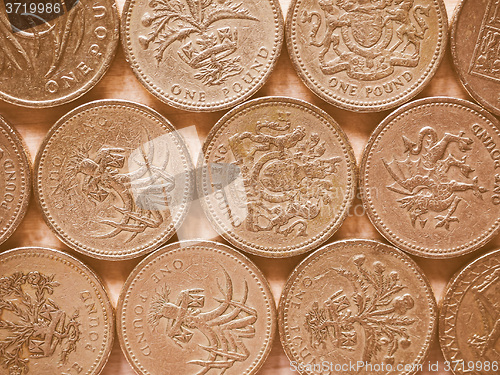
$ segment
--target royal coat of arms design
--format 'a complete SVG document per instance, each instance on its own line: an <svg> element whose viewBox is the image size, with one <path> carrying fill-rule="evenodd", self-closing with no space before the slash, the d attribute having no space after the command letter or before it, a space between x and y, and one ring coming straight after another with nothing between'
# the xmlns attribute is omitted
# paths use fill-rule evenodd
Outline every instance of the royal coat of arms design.
<svg viewBox="0 0 500 375"><path fill-rule="evenodd" d="M142 18L143 26L151 28L148 34L139 36L139 41L144 49L148 49L154 43L154 55L158 64L162 62L168 48L173 44L177 45L177 55L196 72L194 77L206 85L210 86L223 84L230 77L240 74L243 70L240 62L241 58L237 53L239 42L239 32L237 26L222 25L223 21L238 20L258 21L242 3L234 3L230 0L150 0L149 5L151 11L144 14ZM217 27L216 22L222 26Z"/></svg>
<svg viewBox="0 0 500 375"><path fill-rule="evenodd" d="M365 81L372 81L384 78L392 74L396 66L411 67L419 66L421 46L425 39L428 28L427 21L431 11L431 6L418 4L413 0L318 0L320 11L304 11L300 18L302 22L311 24L310 32L308 36L308 44L319 48L319 60L321 70L326 76L345 71L350 78Z"/></svg>
<svg viewBox="0 0 500 375"><path fill-rule="evenodd" d="M205 290L200 288L184 290L179 293L175 301L170 300L171 289L167 286L157 293L151 304L149 312L149 322L155 330L161 328L169 339L182 348L188 350L193 341L208 354L207 358L192 360L187 363L202 367L196 374L203 375L214 369L218 374L223 374L237 362L244 362L250 355L250 350L246 347L245 340L255 337L255 329L254 325L258 318L256 310L248 304L248 284L244 280L244 292L240 299L234 298L234 287L231 278L224 269L225 283L224 287L219 286L222 297L211 297L219 305L213 309L205 310L205 303L207 298ZM206 343L200 343L203 337Z"/></svg>
<svg viewBox="0 0 500 375"><path fill-rule="evenodd" d="M334 210L334 201L337 193L335 181L342 159L341 157L324 157L327 150L326 143L321 141L321 135L314 132L308 135L306 127L301 125L293 126L290 119L290 113L280 113L277 120L264 120L256 122L255 131L247 131L233 135L228 141L237 166L241 172L246 198L246 207L245 230L253 232L272 231L285 237L289 235L306 236L309 222L317 217L326 209L329 216Z"/></svg>
<svg viewBox="0 0 500 375"><path fill-rule="evenodd" d="M59 307L58 303L50 297L59 285L54 279L54 275L45 275L36 271L27 273L17 272L11 275L0 278L0 366L7 369L9 375L21 375L28 374L30 358L45 358L58 356L58 359L54 358L54 362L66 363L70 354L76 350L76 346L81 334L79 328L79 315L78 310L69 315Z"/></svg>
<svg viewBox="0 0 500 375"><path fill-rule="evenodd" d="M471 153L473 140L465 136L463 132L459 134L445 133L441 140L434 128L427 126L422 128L418 136L418 140L414 142L403 135L406 158L399 160L387 161L382 159L387 171L394 182L386 188L402 196L397 202L407 211L413 227L418 222L421 228L425 228L428 221L428 214L443 214L435 216L435 228L443 227L448 231L452 224L460 221L458 216L453 216L461 202L466 202L466 198L460 196L460 194L470 190L477 199L482 199L482 194L488 190L480 185L478 176L473 177L474 169L467 161L467 154ZM462 157L453 155L450 145L456 144L460 152L465 153Z"/></svg>
<svg viewBox="0 0 500 375"><path fill-rule="evenodd" d="M353 272L344 268L332 268L317 276L316 280L322 278L332 273L346 279L355 291L349 296L341 289L336 290L321 306L319 302L314 302L310 310L306 312L304 324L312 347L327 349L354 351L359 347L363 348L361 360L366 363L372 363L380 353L385 353L384 362L391 365L395 364L395 355L398 350L408 349L412 343L408 329L415 324L415 319L408 316L408 312L414 308L416 300L408 293L404 293L406 286L402 285L398 271L393 271L388 273L386 267L382 262L378 261L369 266L365 265L367 258L363 255L359 255L351 259L357 270Z"/></svg>

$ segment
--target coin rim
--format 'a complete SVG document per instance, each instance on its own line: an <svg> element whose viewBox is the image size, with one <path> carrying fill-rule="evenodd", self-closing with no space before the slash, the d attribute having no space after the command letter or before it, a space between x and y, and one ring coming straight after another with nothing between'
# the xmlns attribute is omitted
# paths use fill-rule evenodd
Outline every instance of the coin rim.
<svg viewBox="0 0 500 375"><path fill-rule="evenodd" d="M484 117L487 122L491 122L492 126L496 131L498 137L500 137L500 123L494 116L478 105L469 101L457 98L440 96L416 100L398 108L387 116L376 128L371 135L365 147L360 165L360 174L359 189L362 202L368 217L373 225L381 235L395 246L413 255L430 259L443 259L452 258L467 254L476 250L483 246L495 237L500 230L500 218L496 219L492 226L486 233L481 240L474 239L466 243L444 251L440 249L433 250L428 248L410 244L405 240L396 235L389 235L383 227L386 225L372 207L373 202L367 198L366 187L370 185L367 179L367 167L368 159L371 158L373 144L380 137L383 130L389 125L410 110L416 107L435 104L459 107L471 112L475 112L479 115Z"/></svg>
<svg viewBox="0 0 500 375"><path fill-rule="evenodd" d="M500 116L500 106L496 107L492 104L475 90L466 78L466 74L460 66L457 48L458 44L456 37L459 19L464 5L467 0L461 0L456 5L450 27L450 46L453 64L452 64L455 72L458 76L462 86L473 99L479 104L497 116ZM500 84L497 83L498 91L500 91Z"/></svg>
<svg viewBox="0 0 500 375"><path fill-rule="evenodd" d="M265 362L271 352L276 333L277 324L275 299L268 281L260 269L248 258L244 255L228 246L221 243L201 239L199 240L192 240L182 241L166 245L149 255L138 264L131 272L121 290L118 301L116 313L116 323L118 340L122 351L127 361L137 374L148 375L153 375L148 371L142 371L140 367L140 362L133 359L135 353L129 353L124 335L125 316L124 311L125 299L136 281L136 277L148 267L152 267L157 258L163 257L179 251L188 251L196 253L198 248L202 248L203 250L214 251L220 254L238 262L249 271L250 275L259 280L260 284L260 290L268 302L267 311L267 316L271 317L267 321L267 344L259 358L256 359L257 363L251 372L246 372L243 374L250 375L256 374Z"/></svg>
<svg viewBox="0 0 500 375"><path fill-rule="evenodd" d="M287 357L291 362L296 360L291 352L285 337L285 311L288 294L292 288L294 283L309 267L312 263L317 261L322 257L331 253L340 252L346 247L353 247L357 246L364 247L372 247L376 250L392 255L399 260L408 265L408 271L412 271L425 287L425 293L427 296L427 301L431 308L430 313L430 328L428 332L426 340L415 361L415 365L423 364L429 353L431 344L434 338L437 327L437 306L434 294L430 283L422 270L415 261L406 254L397 248L377 241L364 239L351 239L338 241L325 245L311 254L299 263L288 278L283 288L280 298L278 308L278 324L280 340L284 351ZM418 370L418 366L413 366L413 371L407 372L400 372L401 375L414 375ZM309 373L296 369L300 374L306 375Z"/></svg>
<svg viewBox="0 0 500 375"><path fill-rule="evenodd" d="M276 66L281 53L284 37L284 21L281 6L278 0L267 0L275 10L274 15L276 32L272 52L273 56L267 64L267 71L263 74L258 82L245 91L245 94L241 95L230 101L222 100L215 103L208 102L204 104L200 103L196 104L188 104L185 99L181 100L174 98L162 88L150 82L150 74L144 73L134 54L129 47L131 43L129 40L130 30L130 23L128 19L131 8L138 0L125 0L122 15L120 31L121 33L121 40L125 58L137 79L147 91L159 100L166 104L178 109L194 112L212 112L229 109L247 100L251 97L267 82L269 77L274 70ZM222 102L222 104L216 104Z"/></svg>
<svg viewBox="0 0 500 375"><path fill-rule="evenodd" d="M296 54L292 36L298 32L293 29L294 20L299 16L294 16L294 10L298 2L304 2L307 0L291 0L288 10L285 28L285 38L289 56L295 71L302 81L316 96L330 104L344 110L361 113L380 112L387 110L393 109L409 101L419 94L429 83L435 74L442 62L447 50L448 36L448 17L444 0L431 0L434 2L433 7L441 12L441 19L439 27L441 35L441 41L439 39L431 62L428 66L425 73L419 77L418 82L414 84L415 88L407 89L404 94L400 94L394 99L377 101L372 104L366 103L364 104L358 101L348 100L338 95L333 97L324 92L328 90L324 85L314 84L309 78L310 73L307 72L301 67L305 65L298 54Z"/></svg>
<svg viewBox="0 0 500 375"><path fill-rule="evenodd" d="M93 79L87 81L85 85L65 96L54 99L38 101L19 98L4 93L0 86L0 99L8 103L28 108L51 108L72 102L86 94L98 84L107 72L112 64L116 55L120 37L120 19L116 2L115 0L105 0L112 3L111 7L111 11L114 20L113 39L110 43L112 48L112 52L104 57L103 62L97 70L98 72Z"/></svg>
<svg viewBox="0 0 500 375"><path fill-rule="evenodd" d="M4 117L0 115L0 131L4 132L7 140L9 140L19 160L21 175L21 190L14 214L9 219L9 223L6 224L6 230L2 233L0 227L0 245L2 244L10 238L24 218L28 208L31 195L32 174L31 167L32 169L28 150L21 135Z"/></svg>
<svg viewBox="0 0 500 375"><path fill-rule="evenodd" d="M327 241L342 225L347 217L356 195L358 180L358 169L353 149L348 137L339 124L328 113L308 102L294 98L279 96L267 96L248 101L234 108L223 116L212 128L207 136L198 159L196 185L202 208L213 229L226 240L237 248L251 254L269 258L283 258L295 256L312 250ZM205 181L209 181L206 172L207 152L211 144L220 136L220 132L228 122L241 115L241 112L255 110L259 107L276 106L276 105L284 107L290 106L296 106L302 111L308 112L319 120L334 133L342 148L342 156L347 166L347 186L342 205L343 211L339 211L334 222L332 219L322 232L302 243L294 246L290 249L286 247L279 249L268 246L252 244L244 239L235 238L233 230L226 231L219 225L217 216L209 207L208 196L204 193L207 189Z"/></svg>
<svg viewBox="0 0 500 375"><path fill-rule="evenodd" d="M460 285L461 281L478 265L490 257L498 257L500 260L500 248L486 253L474 259L458 270L448 282L444 290L442 299L439 305L439 322L438 339L441 352L445 360L451 363L453 362L449 356L450 352L445 346L444 332L444 328L446 324L446 318L447 308L449 300L454 293L456 288ZM450 368L453 374L457 375L465 373L455 369L453 365ZM454 345L458 348L458 353L462 353L458 345ZM456 314L449 314L451 316L456 318ZM455 338L453 342L457 343ZM455 330L455 324L453 324ZM462 296L461 301L464 296Z"/></svg>
<svg viewBox="0 0 500 375"><path fill-rule="evenodd" d="M105 286L102 280L93 270L78 259L73 256L62 251L45 247L31 246L26 246L12 249L0 254L0 264L5 261L5 258L13 256L19 256L21 257L29 255L36 257L45 257L50 260L62 262L67 261L68 265L73 264L74 268L79 269L81 275L86 277L92 285L91 279L95 285L94 290L102 302L101 305L105 313L108 313L108 330L103 334L108 336L107 344L103 344L101 359L100 362L94 361L95 371L88 372L84 375L97 375L101 373L108 361L114 344L115 336L115 313Z"/></svg>
<svg viewBox="0 0 500 375"><path fill-rule="evenodd" d="M51 128L45 137L38 151L35 161L34 168L33 189L36 201L41 210L44 221L48 226L64 244L84 255L103 260L118 261L136 258L153 251L165 243L174 235L185 219L193 198L194 187L193 164L185 140L169 120L153 109L143 104L126 100L110 99L103 99L90 102L77 107L61 117ZM182 155L185 159L184 169L188 170L187 184L184 188L184 207L180 212L178 221L170 224L163 234L155 236L157 240L153 241L149 240L146 244L137 249L137 247L124 253L111 253L104 248L100 249L77 242L65 232L53 218L46 206L45 198L41 196L42 177L40 172L42 156L46 154L46 147L56 133L71 119L81 113L90 109L109 106L119 106L142 112L153 117L164 130L173 134L176 140L178 151L182 150Z"/></svg>

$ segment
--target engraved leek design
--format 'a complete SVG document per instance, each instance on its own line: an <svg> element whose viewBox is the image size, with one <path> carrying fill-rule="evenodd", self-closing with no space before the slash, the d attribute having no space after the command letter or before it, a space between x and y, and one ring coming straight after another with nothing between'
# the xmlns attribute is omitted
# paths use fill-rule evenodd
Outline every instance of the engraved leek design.
<svg viewBox="0 0 500 375"><path fill-rule="evenodd" d="M210 28L216 21L235 19L241 19L257 21L256 17L252 16L247 9L243 8L241 3L232 4L230 0L185 0L186 4L177 0L150 0L149 5L153 14L145 13L142 19L143 25L152 29L147 36L140 36L139 41L145 50L153 41L154 45L154 55L158 63L163 61L166 49L174 42L182 42L194 33L200 37L194 42L190 41L183 45L178 53L181 58L190 66L198 71L194 77L207 85L218 85L226 81L228 77L241 73L242 69L239 63L240 57L227 57L237 51L238 35L236 28L227 27L219 28L214 32L210 32Z"/></svg>
<svg viewBox="0 0 500 375"><path fill-rule="evenodd" d="M233 299L233 283L227 272L223 270L225 277L225 289L217 282L222 298L212 298L220 305L209 311L203 311L205 304L204 289L192 289L181 291L178 296L175 303L169 300L170 290L167 286L155 296L150 308L148 321L155 330L160 324L170 340L182 348L190 342L198 330L208 341L207 345L197 344L209 354L206 359L192 360L187 363L203 367L196 375L202 375L213 369L219 369L221 374L238 362L243 362L249 357L250 353L242 340L255 337L255 329L254 324L258 319L256 310L247 305L248 287L246 280L244 284L244 292L240 301Z"/></svg>
<svg viewBox="0 0 500 375"><path fill-rule="evenodd" d="M0 73L13 69L26 72L31 72L35 68L36 62L40 55L42 49L47 48L53 51L51 61L51 65L45 73L45 77L49 78L53 76L60 67L63 57L69 54L74 55L79 49L83 41L85 28L85 21L84 16L85 8L81 1L77 1L74 7L60 16L54 24L47 22L37 26L33 19L40 16L29 14L25 16L27 21L32 27L24 31L18 30L14 32L6 17L0 16ZM48 45L42 44L42 40L49 40ZM23 39L32 39L27 43L22 43ZM70 43L70 37L73 35L74 43ZM68 50L70 44L72 48Z"/></svg>
<svg viewBox="0 0 500 375"><path fill-rule="evenodd" d="M333 268L315 278L319 279L331 272L340 275L349 281L354 290L350 301L343 290L338 290L325 302L322 308L316 301L306 316L306 327L310 335L310 340L313 347L326 349L329 341L335 348L353 351L359 345L363 346L362 362L371 363L376 355L384 350L386 354L384 360L388 364L394 364L395 360L394 356L399 348L406 349L412 344L406 328L414 323L415 319L405 316L414 306L414 298L409 294L399 295L406 287L401 285L398 272L393 271L386 275L385 267L380 261L373 262L373 272L364 267L365 257L360 255L352 259L357 268L358 272L352 272L343 268ZM358 342L361 336L358 332L360 328L364 331L365 343Z"/></svg>
<svg viewBox="0 0 500 375"><path fill-rule="evenodd" d="M52 357L59 347L60 356L59 363L66 363L70 353L76 350L76 345L80 337L79 325L77 319L79 315L77 311L68 319L65 312L61 310L55 302L47 296L53 294L55 288L59 286L58 282L54 281L54 275L48 276L35 271L26 274L17 272L7 277L0 278L0 338L0 366L7 369L10 375L23 375L29 372L28 357L37 358ZM34 296L26 292L28 289L34 291Z"/></svg>

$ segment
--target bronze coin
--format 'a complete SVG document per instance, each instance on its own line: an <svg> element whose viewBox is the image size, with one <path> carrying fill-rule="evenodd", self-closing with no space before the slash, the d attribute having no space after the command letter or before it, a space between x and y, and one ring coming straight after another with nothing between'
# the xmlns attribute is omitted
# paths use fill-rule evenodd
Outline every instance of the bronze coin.
<svg viewBox="0 0 500 375"><path fill-rule="evenodd" d="M0 6L0 98L14 104L30 107L50 107L66 103L78 98L95 86L108 69L115 55L119 39L119 17L114 0L81 0L61 2L6 2ZM21 29L10 23L14 14L27 26ZM41 9L52 17L45 22L39 13Z"/></svg>
<svg viewBox="0 0 500 375"><path fill-rule="evenodd" d="M137 77L147 90L163 102L180 109L195 111L214 111L229 108L249 98L264 84L277 62L281 49L283 38L283 18L278 0L249 1L241 2L233 0L181 0L177 1L157 0L142 1L134 0L127 0L124 7L122 19L122 41L127 59Z"/></svg>
<svg viewBox="0 0 500 375"><path fill-rule="evenodd" d="M384 237L398 247L415 255L432 258L455 257L475 250L487 243L497 232L500 225L500 127L497 119L479 106L464 100L443 97L422 99L403 106L391 114L376 128L365 149L360 169L360 186L363 202L370 220Z"/></svg>
<svg viewBox="0 0 500 375"><path fill-rule="evenodd" d="M256 374L270 352L276 328L275 303L268 283L257 267L248 259L236 251L224 245L213 242L186 241L169 245L150 255L135 268L127 280L120 295L117 312L118 337L123 351L128 361L138 374L159 375L207 374L246 375Z"/></svg>
<svg viewBox="0 0 500 375"><path fill-rule="evenodd" d="M456 375L463 374L491 375L500 373L500 332L499 328L500 316L500 306L499 302L500 288L500 249L480 257L472 262L455 275L448 285L441 306L439 324L439 337L442 351L446 361L446 370L451 371Z"/></svg>
<svg viewBox="0 0 500 375"><path fill-rule="evenodd" d="M202 172L197 187L207 216L219 234L239 249L261 256L272 257L288 257L309 251L325 241L340 227L346 217L355 193L357 174L355 158L347 137L338 124L327 114L317 107L299 100L281 97L266 97L250 101L230 111L212 128L203 147L204 155L200 158L198 170Z"/></svg>
<svg viewBox="0 0 500 375"><path fill-rule="evenodd" d="M498 116L500 116L500 54L499 50L500 44L500 3L494 0L462 0L457 7L454 14L450 35L451 49L455 68L465 88L474 99Z"/></svg>
<svg viewBox="0 0 500 375"><path fill-rule="evenodd" d="M419 93L431 79L444 56L447 39L448 20L443 0L376 0L372 1L360 0L336 0L329 2L325 0L293 0L288 11L286 30L286 38L289 52L294 66L303 82L317 95L324 100L343 109L360 112L384 111L403 104Z"/></svg>
<svg viewBox="0 0 500 375"><path fill-rule="evenodd" d="M437 310L432 290L424 275L413 260L396 248L373 241L363 240L350 240L329 244L309 256L295 269L284 287L278 310L280 338L286 354L291 361L290 368L302 374L361 374L407 375L422 371L425 358L435 331Z"/></svg>
<svg viewBox="0 0 500 375"><path fill-rule="evenodd" d="M89 103L77 108L61 118L50 130L39 150L35 164L35 194L40 204L47 224L65 244L86 255L107 260L121 260L140 256L157 248L171 237L184 219L192 198L193 180L192 166L187 149L180 135L166 119L148 107L131 102L112 100L105 100Z"/></svg>
<svg viewBox="0 0 500 375"><path fill-rule="evenodd" d="M13 249L0 255L0 373L12 375L41 374L76 374L96 375L101 372L109 357L114 339L114 317L113 310L103 285L94 273L78 260L59 251L35 247Z"/></svg>
<svg viewBox="0 0 500 375"><path fill-rule="evenodd" d="M0 116L0 244L7 240L15 230L22 220L27 210L30 197L31 187L31 167L20 134Z"/></svg>

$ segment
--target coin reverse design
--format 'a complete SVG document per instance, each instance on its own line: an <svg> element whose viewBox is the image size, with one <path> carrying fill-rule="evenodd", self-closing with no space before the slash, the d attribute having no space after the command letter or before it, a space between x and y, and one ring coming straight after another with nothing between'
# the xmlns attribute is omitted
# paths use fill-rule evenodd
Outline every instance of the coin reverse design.
<svg viewBox="0 0 500 375"><path fill-rule="evenodd" d="M278 311L280 338L286 354L295 370L304 375L318 374L318 367L331 374L346 375L367 374L390 375L414 374L425 359L435 331L437 310L432 289L419 267L406 255L396 248L373 241L363 240L350 240L328 244L306 258L293 272L283 289Z"/></svg>
<svg viewBox="0 0 500 375"><path fill-rule="evenodd" d="M240 249L257 255L269 257L287 257L310 251L329 238L340 226L346 217L355 193L357 174L354 154L346 135L337 123L321 109L300 100L280 97L267 97L250 101L234 109L223 117L211 130L203 147L203 157L199 162L200 177L198 181L198 188L206 214L216 230L229 242Z"/></svg>
<svg viewBox="0 0 500 375"><path fill-rule="evenodd" d="M275 303L267 281L255 265L240 253L226 246L212 242L188 241L169 245L151 254L135 268L122 289L117 310L118 335L122 349L128 361L138 374L147 375L216 374L239 375L256 374L270 352L276 328Z"/></svg>
<svg viewBox="0 0 500 375"><path fill-rule="evenodd" d="M497 119L479 106L464 100L443 97L418 100L400 108L387 117L374 131L365 150L360 169L360 186L363 202L370 220L384 237L398 247L415 255L432 258L442 258L458 256L472 251L484 245L497 233L500 223L500 200L498 195L500 180L500 128Z"/></svg>
<svg viewBox="0 0 500 375"><path fill-rule="evenodd" d="M35 165L35 193L48 225L64 243L76 250L93 257L110 260L121 260L140 256L157 248L170 238L182 222L192 199L193 175L190 157L182 137L166 119L148 107L131 102L110 100L92 102L77 108L61 118L50 130L39 151Z"/></svg>
<svg viewBox="0 0 500 375"><path fill-rule="evenodd" d="M325 101L344 109L361 112L383 111L403 104L419 93L431 79L444 56L447 39L447 29L448 21L443 0L403 0L389 1L383 0L373 1L355 0L351 1L293 0L288 11L286 34L288 50L294 66L303 82L317 95Z"/></svg>

